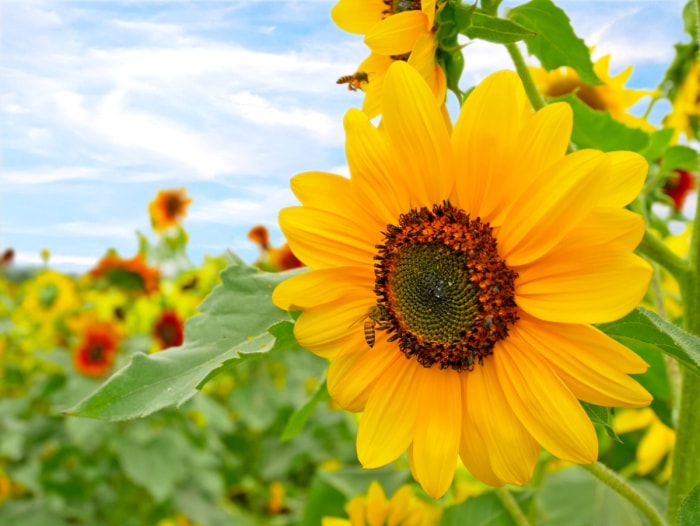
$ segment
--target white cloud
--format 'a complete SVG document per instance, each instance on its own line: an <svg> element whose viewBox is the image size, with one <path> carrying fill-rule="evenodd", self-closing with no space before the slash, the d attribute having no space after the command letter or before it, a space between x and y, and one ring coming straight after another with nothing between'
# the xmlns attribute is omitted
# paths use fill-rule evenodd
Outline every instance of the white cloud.
<svg viewBox="0 0 700 526"><path fill-rule="evenodd" d="M10 234L37 235L53 237L64 236L82 238L108 238L133 239L138 225L135 224L131 225L120 223L120 224L88 222L84 221L73 221L46 225L27 227L3 226L3 232Z"/></svg>
<svg viewBox="0 0 700 526"><path fill-rule="evenodd" d="M97 257L56 254L51 253L49 261L50 266L59 265L63 267L76 267L82 269L86 269L95 266L98 260ZM42 265L43 261L39 253L35 253L19 251L16 252L14 262L19 265Z"/></svg>

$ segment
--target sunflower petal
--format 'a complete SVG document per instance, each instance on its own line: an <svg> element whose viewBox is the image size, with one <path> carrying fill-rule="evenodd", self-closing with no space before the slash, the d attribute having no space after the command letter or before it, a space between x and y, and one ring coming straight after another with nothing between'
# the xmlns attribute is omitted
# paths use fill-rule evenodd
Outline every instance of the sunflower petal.
<svg viewBox="0 0 700 526"><path fill-rule="evenodd" d="M441 202L449 197L452 188L453 162L449 136L438 104L435 97L417 71L401 61L396 61L390 68L385 80L383 106L383 125L396 155L398 172L406 182L407 187L414 192L413 206L423 206ZM410 107L412 111L406 111L406 107ZM400 178L395 181L400 184Z"/></svg>
<svg viewBox="0 0 700 526"><path fill-rule="evenodd" d="M355 338L356 343L351 346L344 342L344 348L331 363L328 369L328 391L333 399L344 409L354 412L362 412L378 378L386 374L391 374L391 368L400 358L404 360L403 355L385 343L379 341L379 334L376 342L371 350L363 339Z"/></svg>
<svg viewBox="0 0 700 526"><path fill-rule="evenodd" d="M519 277L516 283L516 302L521 309L540 319L565 323L602 323L616 320L627 314L638 305L645 293L652 273L650 265L636 255L613 243L605 246L597 246L587 250L554 250L534 264L518 268Z"/></svg>
<svg viewBox="0 0 700 526"><path fill-rule="evenodd" d="M587 402L607 407L640 407L648 405L652 399L651 395L639 384L625 373L629 372L638 373L644 372L648 367L635 353L590 326L573 324L561 324L541 321L525 316L518 321L522 338L530 344L531 349L547 361L576 397Z"/></svg>
<svg viewBox="0 0 700 526"><path fill-rule="evenodd" d="M411 51L420 35L428 32L427 25L427 18L423 12L415 10L399 13L386 17L366 32L364 42L374 53L387 56L402 55Z"/></svg>
<svg viewBox="0 0 700 526"><path fill-rule="evenodd" d="M383 11L386 10L386 5L383 0L341 0L331 9L331 18L338 27L347 32L357 34L364 34L370 31L383 17Z"/></svg>
<svg viewBox="0 0 700 526"><path fill-rule="evenodd" d="M604 179L604 188L600 188L598 206L623 207L633 201L639 194L642 188L647 174L648 166L647 161L640 155L632 152L621 151L617 152L610 152L606 154L611 163L610 176Z"/></svg>
<svg viewBox="0 0 700 526"><path fill-rule="evenodd" d="M358 291L365 287L368 293L368 305L372 303L375 295L372 291L374 277L372 271L364 267L337 267L306 272L292 277L278 285L273 292L272 299L274 304L284 310L294 311L337 300L349 294L356 296Z"/></svg>
<svg viewBox="0 0 700 526"><path fill-rule="evenodd" d="M433 498L439 498L445 494L452 482L455 472L460 441L462 401L459 373L452 370L431 369L420 367L417 377L419 386L417 394L419 400L418 415L412 449L414 469L418 480L426 492Z"/></svg>
<svg viewBox="0 0 700 526"><path fill-rule="evenodd" d="M455 153L456 179L456 192L460 207L473 214L479 215L484 221L490 221L493 210L499 204L508 203L511 199L503 199L505 188L519 187L523 185L518 175L518 164L512 153L518 148L517 140L526 118L529 107L521 82L514 72L502 71L489 76L470 94L461 111L453 131L451 141Z"/></svg>
<svg viewBox="0 0 700 526"><path fill-rule="evenodd" d="M419 404L416 388L418 372L423 367L414 360L408 360L400 353L396 351L396 358L390 368L377 378L360 420L357 438L357 452L360 463L366 468L376 468L387 464L395 460L406 450L413 439Z"/></svg>
<svg viewBox="0 0 700 526"><path fill-rule="evenodd" d="M597 436L590 420L577 400L568 388L550 367L519 334L518 328L516 323L507 339L501 341L500 351L492 356L495 366L499 382L508 401L525 428L543 447L558 458L581 464L587 464L596 460L598 451Z"/></svg>
<svg viewBox="0 0 700 526"><path fill-rule="evenodd" d="M539 445L525 428L515 414L504 394L492 363L487 362L482 366L478 366L466 375L462 375L463 413L464 422L462 436L461 456L470 472L476 464L476 470L472 472L477 478L487 465L490 470L489 477L481 480L489 484L496 479L501 486L505 483L514 484L524 484L531 478L539 453Z"/></svg>

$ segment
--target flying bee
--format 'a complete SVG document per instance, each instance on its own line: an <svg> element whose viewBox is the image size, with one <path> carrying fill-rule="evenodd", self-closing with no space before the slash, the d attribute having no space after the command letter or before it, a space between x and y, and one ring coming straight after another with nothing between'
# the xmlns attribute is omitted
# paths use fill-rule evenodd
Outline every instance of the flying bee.
<svg viewBox="0 0 700 526"><path fill-rule="evenodd" d="M366 342L371 349L374 345L376 340L376 335L375 331L377 326L380 328L386 328L388 325L387 311L385 306L381 305L374 305L369 308L367 313L354 322L351 327L360 322L360 321L364 321L364 336Z"/></svg>
<svg viewBox="0 0 700 526"><path fill-rule="evenodd" d="M362 83L366 83L369 82L368 75L366 72L361 72L359 71L351 75L341 76L336 82L338 84L348 84L348 90L352 91L356 91L362 87Z"/></svg>

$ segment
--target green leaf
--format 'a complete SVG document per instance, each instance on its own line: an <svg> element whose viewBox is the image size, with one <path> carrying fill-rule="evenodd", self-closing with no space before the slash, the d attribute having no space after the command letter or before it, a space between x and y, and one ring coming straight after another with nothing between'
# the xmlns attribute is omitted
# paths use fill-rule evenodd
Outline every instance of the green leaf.
<svg viewBox="0 0 700 526"><path fill-rule="evenodd" d="M665 128L653 131L649 133L649 142L646 147L638 152L645 157L650 164L655 162L659 159L663 157L670 144L674 131L672 128Z"/></svg>
<svg viewBox="0 0 700 526"><path fill-rule="evenodd" d="M142 417L166 407L179 406L194 395L224 365L260 355L274 349L275 337L267 330L278 322L291 319L289 314L272 305L271 296L274 286L299 271L279 273L265 273L236 259L233 264L221 273L222 284L216 287L199 308L202 313L187 320L185 327L185 341L182 346L150 355L134 354L129 364L117 372L88 397L66 412L67 415L97 418L113 421Z"/></svg>
<svg viewBox="0 0 700 526"><path fill-rule="evenodd" d="M501 500L495 492L490 492L469 498L461 504L447 508L442 515L440 526L460 526L464 525L475 526L516 526L515 522ZM524 509L532 497L532 493L514 492L512 494L520 506Z"/></svg>
<svg viewBox="0 0 700 526"><path fill-rule="evenodd" d="M327 389L325 379L309 401L291 415L282 433L281 440L286 441L290 440L298 435L303 429L306 423L313 413L316 407L320 402L324 402L330 398Z"/></svg>
<svg viewBox="0 0 700 526"><path fill-rule="evenodd" d="M622 443L622 441L614 430L611 424L611 409L606 407L597 406L583 401L579 401L593 423L602 426L608 436L615 441Z"/></svg>
<svg viewBox="0 0 700 526"><path fill-rule="evenodd" d="M472 39L479 39L494 43L502 44L515 42L531 38L535 36L535 32L511 20L487 15L477 11L473 13L471 20L471 24L462 31L466 36Z"/></svg>
<svg viewBox="0 0 700 526"><path fill-rule="evenodd" d="M698 153L695 149L682 145L673 145L666 150L662 159L660 170L663 173L679 169L685 170L693 172L697 172L699 168L698 157Z"/></svg>
<svg viewBox="0 0 700 526"><path fill-rule="evenodd" d="M619 342L634 350L638 347L651 347L676 359L695 374L700 374L700 338L687 332L673 324L664 320L655 313L642 308L637 308L627 316L615 322L599 326L599 328Z"/></svg>
<svg viewBox="0 0 700 526"><path fill-rule="evenodd" d="M694 488L684 499L681 504L678 519L678 526L700 526L700 484L697 484Z"/></svg>
<svg viewBox="0 0 700 526"><path fill-rule="evenodd" d="M582 39L577 37L565 12L554 4L551 0L532 0L527 3L510 10L507 15L510 19L535 32L536 36L525 41L529 53L537 57L544 68L548 71L564 66L572 67L584 83L591 85L597 85L602 83L594 71L588 48Z"/></svg>
<svg viewBox="0 0 700 526"><path fill-rule="evenodd" d="M555 99L568 103L572 108L574 116L574 125L571 139L579 149L586 148L598 149L606 152L624 150L639 152L645 149L649 142L649 135L640 129L630 128L615 119L606 111L594 110L584 103L574 94L569 94Z"/></svg>

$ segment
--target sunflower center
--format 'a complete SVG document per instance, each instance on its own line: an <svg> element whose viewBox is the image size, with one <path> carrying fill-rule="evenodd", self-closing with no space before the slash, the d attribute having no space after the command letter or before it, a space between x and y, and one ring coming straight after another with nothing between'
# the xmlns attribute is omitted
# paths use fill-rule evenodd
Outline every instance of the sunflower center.
<svg viewBox="0 0 700 526"><path fill-rule="evenodd" d="M421 4L421 0L383 0L383 2L386 6L382 13L384 17L389 16L403 12L407 11L416 10L421 10L422 6Z"/></svg>
<svg viewBox="0 0 700 526"><path fill-rule="evenodd" d="M518 318L514 294L514 283L517 276L498 256L497 245L490 226L479 219L472 219L464 211L445 203L433 206L432 211L425 207L400 216L398 225L388 225L383 244L378 245L375 268L375 291L383 322L376 327L390 334L389 341L398 341L400 350L409 358L414 356L425 368L437 364L441 369L470 370L493 352L494 344L508 335L508 329Z"/></svg>
<svg viewBox="0 0 700 526"><path fill-rule="evenodd" d="M87 350L87 357L90 362L98 362L102 360L104 355L105 350L102 344L91 344Z"/></svg>

